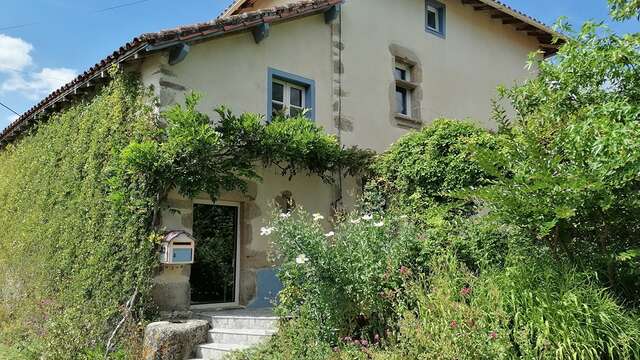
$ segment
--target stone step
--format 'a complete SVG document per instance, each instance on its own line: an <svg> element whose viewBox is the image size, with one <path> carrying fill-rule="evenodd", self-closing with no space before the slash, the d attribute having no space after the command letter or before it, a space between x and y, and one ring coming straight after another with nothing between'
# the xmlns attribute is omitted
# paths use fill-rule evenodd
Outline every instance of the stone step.
<svg viewBox="0 0 640 360"><path fill-rule="evenodd" d="M276 317L260 317L228 316L212 316L209 321L213 328L240 329L274 330L277 328L278 318Z"/></svg>
<svg viewBox="0 0 640 360"><path fill-rule="evenodd" d="M242 350L246 349L250 347L250 345L227 344L213 343L208 343L201 345L197 346L196 351L196 355L199 359L212 360L217 360L222 359L232 351Z"/></svg>
<svg viewBox="0 0 640 360"><path fill-rule="evenodd" d="M232 344L255 345L268 340L276 331L273 329L242 329L220 328L215 328L210 330L208 336L208 341L212 343Z"/></svg>
<svg viewBox="0 0 640 360"><path fill-rule="evenodd" d="M242 309L236 310L198 312L193 315L199 319L207 320L211 324L212 328L243 329L257 329L272 330L277 329L278 317L274 315L272 309L256 309L252 310Z"/></svg>

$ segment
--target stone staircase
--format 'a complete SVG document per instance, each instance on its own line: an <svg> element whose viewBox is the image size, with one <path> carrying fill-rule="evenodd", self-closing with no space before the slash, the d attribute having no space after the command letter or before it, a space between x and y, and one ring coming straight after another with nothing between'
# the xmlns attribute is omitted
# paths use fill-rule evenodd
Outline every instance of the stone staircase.
<svg viewBox="0 0 640 360"><path fill-rule="evenodd" d="M206 311L195 313L193 317L206 320L210 323L212 328L209 332L208 337L208 343L197 346L196 353L198 359L215 360L224 358L228 353L238 350L243 350L261 343L268 340L277 330L278 317L274 315L272 309L268 308L264 309L241 309L214 311Z"/></svg>

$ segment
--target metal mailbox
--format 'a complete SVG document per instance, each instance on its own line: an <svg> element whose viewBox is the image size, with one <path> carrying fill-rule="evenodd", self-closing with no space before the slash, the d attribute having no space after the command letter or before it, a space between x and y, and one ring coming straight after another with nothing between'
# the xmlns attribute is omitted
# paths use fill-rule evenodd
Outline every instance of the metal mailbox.
<svg viewBox="0 0 640 360"><path fill-rule="evenodd" d="M192 235L184 231L170 231L165 235L160 252L160 260L161 264L174 265L194 264L194 260L195 240Z"/></svg>

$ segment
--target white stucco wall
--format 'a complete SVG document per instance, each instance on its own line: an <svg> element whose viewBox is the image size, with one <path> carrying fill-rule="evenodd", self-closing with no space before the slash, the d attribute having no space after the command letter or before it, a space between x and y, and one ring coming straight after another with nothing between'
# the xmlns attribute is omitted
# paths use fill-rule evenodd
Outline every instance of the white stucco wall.
<svg viewBox="0 0 640 360"><path fill-rule="evenodd" d="M528 76L524 68L528 54L536 49L537 40L513 29L512 25L503 25L500 20L491 19L489 13L474 11L471 6L465 6L458 0L443 1L446 6L446 39L424 31L424 0L351 0L344 5L342 14L344 51L342 57L344 66L343 85L343 116L354 123L354 132L343 132L343 143L350 145L359 145L381 151L407 131L396 126L389 115L394 105L389 98L389 86L393 86L393 68L394 58L389 49L390 45L395 44L410 50L419 57L423 75L422 83L423 95L421 110L422 121L427 124L437 117L471 118L481 125L490 128L494 127L490 120L490 99L495 96L497 86L501 84L509 85Z"/></svg>

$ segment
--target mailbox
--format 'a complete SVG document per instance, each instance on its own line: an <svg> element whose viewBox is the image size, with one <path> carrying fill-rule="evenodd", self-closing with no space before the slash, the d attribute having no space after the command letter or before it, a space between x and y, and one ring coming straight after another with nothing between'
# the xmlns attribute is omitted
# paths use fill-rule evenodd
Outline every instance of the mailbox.
<svg viewBox="0 0 640 360"><path fill-rule="evenodd" d="M184 231L171 231L166 234L162 243L162 247L160 251L160 262L163 264L173 265L192 264L194 263L194 257L195 239L188 233Z"/></svg>

